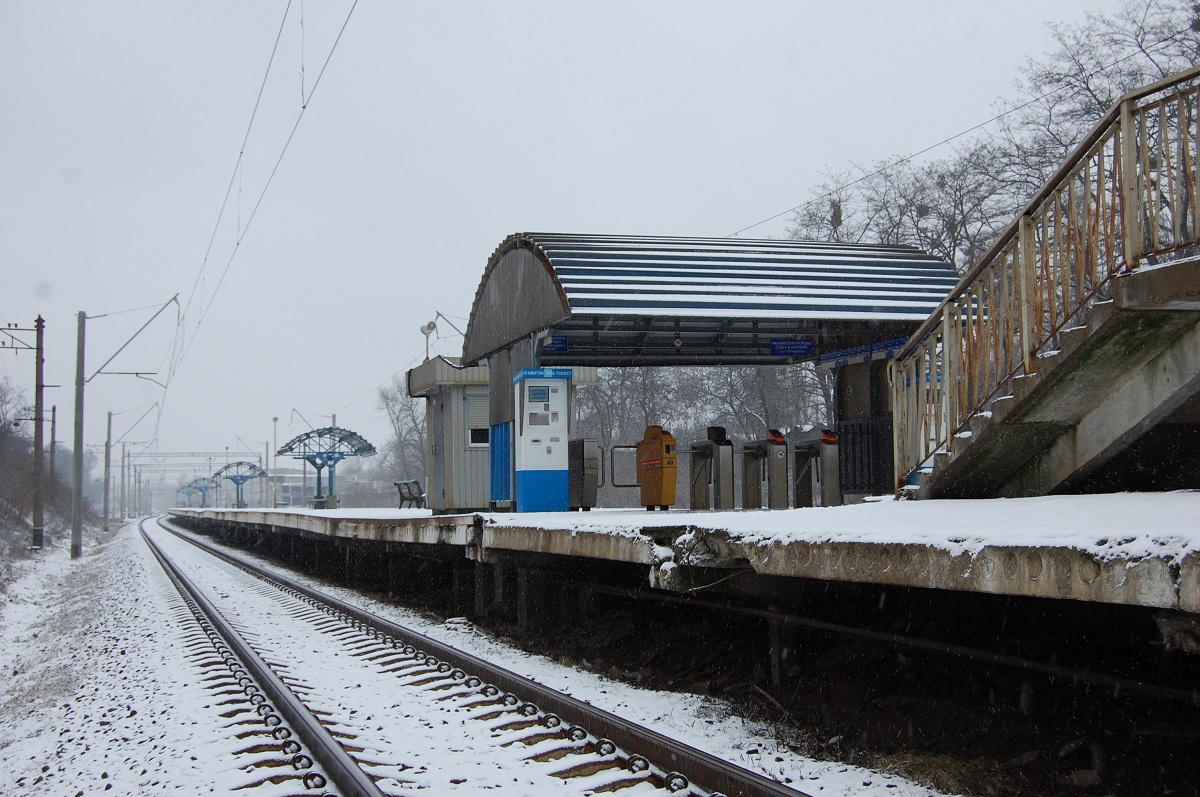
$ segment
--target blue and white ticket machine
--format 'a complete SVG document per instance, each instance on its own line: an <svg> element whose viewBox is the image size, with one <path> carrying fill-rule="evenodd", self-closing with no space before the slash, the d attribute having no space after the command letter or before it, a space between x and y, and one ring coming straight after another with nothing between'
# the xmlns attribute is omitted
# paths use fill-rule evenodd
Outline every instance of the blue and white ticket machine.
<svg viewBox="0 0 1200 797"><path fill-rule="evenodd" d="M572 368L527 368L514 375L514 433L515 511L524 512L568 511L568 472L569 398L572 375Z"/></svg>

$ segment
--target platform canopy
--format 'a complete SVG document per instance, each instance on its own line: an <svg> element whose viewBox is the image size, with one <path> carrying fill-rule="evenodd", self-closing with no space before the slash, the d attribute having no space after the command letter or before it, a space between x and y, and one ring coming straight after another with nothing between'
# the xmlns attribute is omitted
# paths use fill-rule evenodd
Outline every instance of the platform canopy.
<svg viewBox="0 0 1200 797"><path fill-rule="evenodd" d="M537 339L539 364L606 366L772 364L817 359L830 352L905 337L926 319L959 280L952 265L911 247L795 241L519 233L504 240L490 258L477 292L464 342L463 363L472 365L521 340Z"/></svg>

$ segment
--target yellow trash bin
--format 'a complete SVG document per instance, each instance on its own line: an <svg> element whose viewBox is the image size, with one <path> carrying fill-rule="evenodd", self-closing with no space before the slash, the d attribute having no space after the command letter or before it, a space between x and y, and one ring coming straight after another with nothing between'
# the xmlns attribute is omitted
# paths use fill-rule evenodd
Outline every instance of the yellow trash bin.
<svg viewBox="0 0 1200 797"><path fill-rule="evenodd" d="M637 443L637 479L640 490L641 503L648 510L660 509L665 511L676 502L677 463L676 439L659 425L646 426L643 440Z"/></svg>

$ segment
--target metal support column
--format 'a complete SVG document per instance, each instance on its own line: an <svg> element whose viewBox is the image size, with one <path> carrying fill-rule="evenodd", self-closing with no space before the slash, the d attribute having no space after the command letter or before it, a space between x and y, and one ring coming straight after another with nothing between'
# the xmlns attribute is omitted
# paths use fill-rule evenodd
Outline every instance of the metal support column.
<svg viewBox="0 0 1200 797"><path fill-rule="evenodd" d="M79 558L82 554L83 474L84 400L85 374L85 339L86 313L79 311L77 321L77 350L73 465L72 521L71 528L70 553L71 558Z"/></svg>

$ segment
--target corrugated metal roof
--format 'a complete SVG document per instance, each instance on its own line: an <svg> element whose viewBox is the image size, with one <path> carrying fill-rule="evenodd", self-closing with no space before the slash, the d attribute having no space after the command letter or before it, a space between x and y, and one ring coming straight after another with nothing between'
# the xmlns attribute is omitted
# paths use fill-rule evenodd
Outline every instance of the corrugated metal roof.
<svg viewBox="0 0 1200 797"><path fill-rule="evenodd" d="M903 335L924 321L959 280L952 266L913 247L795 241L530 233L507 237L492 255L477 294L464 346L464 360L470 362L540 331L560 339L540 355L543 364L625 364L779 362L781 357L768 354L773 339L804 337L813 340L815 352Z"/></svg>
<svg viewBox="0 0 1200 797"><path fill-rule="evenodd" d="M924 320L959 279L952 266L914 248L794 241L567 235L534 233L525 236L545 254L574 312L650 315L689 315L863 320Z"/></svg>

